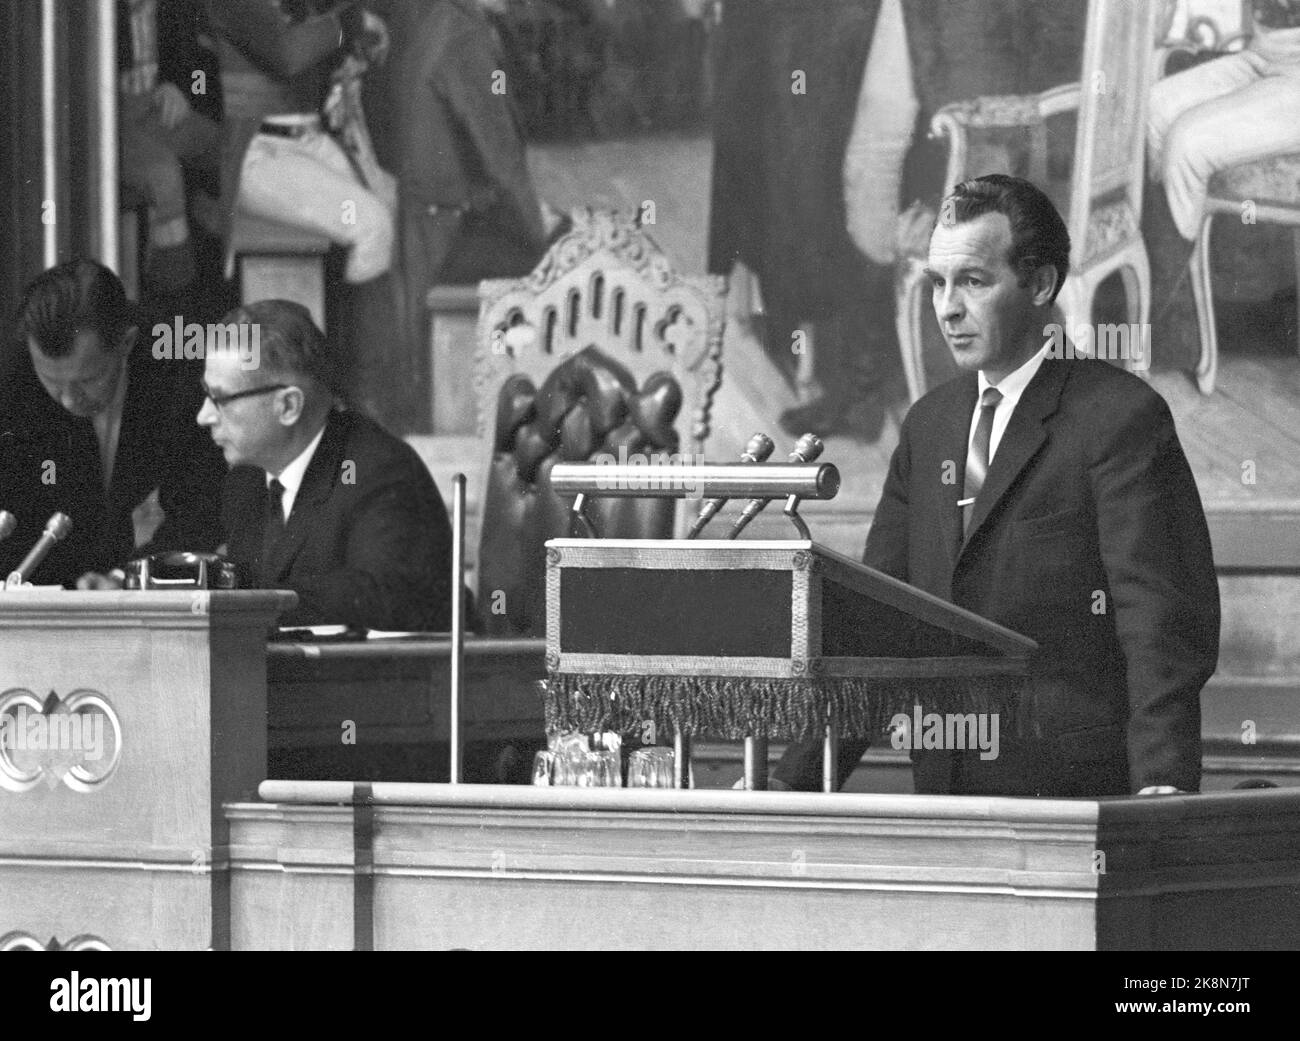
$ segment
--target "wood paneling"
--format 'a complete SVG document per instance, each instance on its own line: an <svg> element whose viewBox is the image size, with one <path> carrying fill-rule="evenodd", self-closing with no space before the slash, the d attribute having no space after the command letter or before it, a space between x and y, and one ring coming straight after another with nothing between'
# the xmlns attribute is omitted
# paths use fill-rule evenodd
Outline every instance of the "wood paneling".
<svg viewBox="0 0 1300 1041"><path fill-rule="evenodd" d="M260 791L267 803L231 806L232 914L242 945L309 948L323 933L317 901L347 860L374 866L354 892L354 915L372 915L374 949L844 949L1175 949L1288 948L1300 943L1300 792L1274 791L1092 802L994 798L375 784L357 795L373 830L358 830L337 804L354 798L349 786L269 781ZM281 902L266 916L267 875L278 875ZM334 891L335 908L348 903Z"/></svg>
<svg viewBox="0 0 1300 1041"><path fill-rule="evenodd" d="M0 936L14 929L46 939L92 933L114 949L190 949L230 945L224 802L251 797L266 773L265 634L277 612L293 604L292 594L277 592L146 592L86 593L30 591L0 594L0 693L21 687L43 701L51 692L65 702L77 691L93 691L105 700L120 729L120 757L100 785L77 791L52 770L27 791L0 790Z"/></svg>

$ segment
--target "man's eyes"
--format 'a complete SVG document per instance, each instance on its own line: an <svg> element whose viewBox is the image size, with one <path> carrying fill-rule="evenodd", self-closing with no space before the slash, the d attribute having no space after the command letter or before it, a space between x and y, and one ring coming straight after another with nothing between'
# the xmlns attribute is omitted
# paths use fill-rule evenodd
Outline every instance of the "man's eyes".
<svg viewBox="0 0 1300 1041"><path fill-rule="evenodd" d="M958 284L976 287L980 287L988 284L982 277L974 275L961 276L958 280ZM934 289L940 289L944 286L945 282L943 278L935 276L931 279Z"/></svg>

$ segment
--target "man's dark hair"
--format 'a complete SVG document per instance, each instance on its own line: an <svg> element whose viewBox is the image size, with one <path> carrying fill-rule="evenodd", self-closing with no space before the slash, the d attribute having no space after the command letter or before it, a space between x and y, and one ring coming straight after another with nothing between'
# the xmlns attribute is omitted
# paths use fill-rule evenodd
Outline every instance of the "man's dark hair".
<svg viewBox="0 0 1300 1041"><path fill-rule="evenodd" d="M967 180L957 185L943 203L940 212L940 221L965 222L993 212L1005 214L1011 226L1012 242L1008 263L1019 272L1021 286L1027 285L1033 272L1042 265L1053 265L1058 276L1051 300L1055 302L1069 270L1070 240L1066 225L1049 197L1030 181L1003 174L991 174Z"/></svg>
<svg viewBox="0 0 1300 1041"><path fill-rule="evenodd" d="M114 351L125 333L134 323L134 313L121 282L111 270L95 261L87 259L76 259L49 269L32 281L23 292L15 321L15 330L24 346L33 340L41 352L51 358L65 357L73 351L77 334L88 330L98 333L103 351Z"/></svg>
<svg viewBox="0 0 1300 1041"><path fill-rule="evenodd" d="M310 377L340 398L346 398L337 361L326 336L316 325L308 309L295 301L272 299L249 303L236 308L227 314L223 320L225 324L248 324L258 326L261 368L286 375Z"/></svg>

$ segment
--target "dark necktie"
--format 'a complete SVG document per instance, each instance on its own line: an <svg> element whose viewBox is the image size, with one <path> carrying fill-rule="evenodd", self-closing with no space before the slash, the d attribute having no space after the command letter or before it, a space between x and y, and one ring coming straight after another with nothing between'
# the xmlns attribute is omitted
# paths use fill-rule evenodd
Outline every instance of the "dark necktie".
<svg viewBox="0 0 1300 1041"><path fill-rule="evenodd" d="M265 587L272 579L270 568L274 548L284 530L285 522L282 497L285 489L278 479L272 478L267 487L266 497L264 535L262 549L262 583Z"/></svg>
<svg viewBox="0 0 1300 1041"><path fill-rule="evenodd" d="M962 497L965 504L962 508L963 534L968 534L974 507L974 503L984 483L989 466L991 434L995 412L1004 395L995 388L990 386L981 394L980 413L967 459Z"/></svg>

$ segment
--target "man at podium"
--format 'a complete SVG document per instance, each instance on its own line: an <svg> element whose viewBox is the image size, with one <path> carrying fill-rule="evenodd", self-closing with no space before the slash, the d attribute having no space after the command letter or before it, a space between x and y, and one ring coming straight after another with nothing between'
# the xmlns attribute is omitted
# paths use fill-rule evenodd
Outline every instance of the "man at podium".
<svg viewBox="0 0 1300 1041"><path fill-rule="evenodd" d="M425 465L413 449L361 413L341 408L344 396L328 342L303 306L280 299L245 304L225 317L225 329L247 329L250 342L255 334L261 360L249 366L253 352L209 350L205 359L204 402L197 416L233 468L226 482L223 509L229 552L242 588L285 588L298 593L299 607L281 618L281 625L341 624L379 630L447 630L450 626L451 529L443 501Z"/></svg>
<svg viewBox="0 0 1300 1041"><path fill-rule="evenodd" d="M1201 769L1199 693L1218 663L1219 592L1202 504L1167 405L1143 380L1103 361L1052 351L1053 305L1068 270L1069 232L1048 197L1026 180L994 174L961 183L945 201L931 239L928 262L935 313L961 375L918 400L905 419L864 552L864 563L1036 640L1040 648L1031 665L1027 710L1036 727L1021 737L1004 737L997 758L983 760L977 750L913 751L915 788L924 793L1081 797L1198 791ZM794 745L773 774L791 788L819 788L821 745ZM850 774L867 743L845 740L841 747L838 783Z"/></svg>

